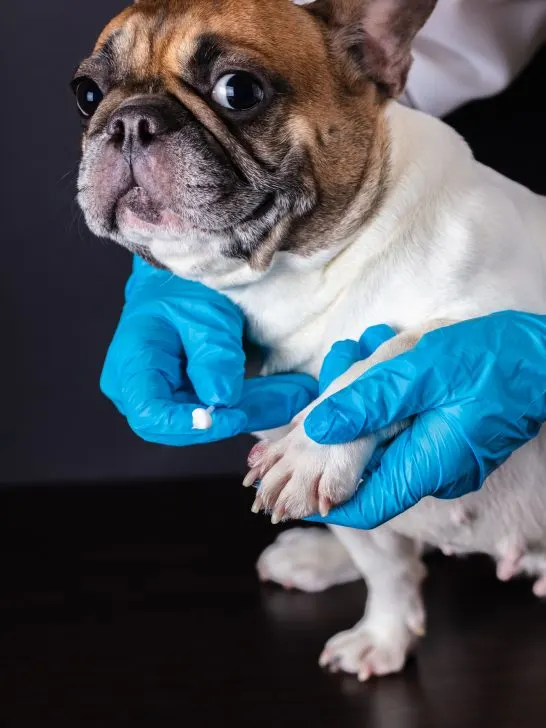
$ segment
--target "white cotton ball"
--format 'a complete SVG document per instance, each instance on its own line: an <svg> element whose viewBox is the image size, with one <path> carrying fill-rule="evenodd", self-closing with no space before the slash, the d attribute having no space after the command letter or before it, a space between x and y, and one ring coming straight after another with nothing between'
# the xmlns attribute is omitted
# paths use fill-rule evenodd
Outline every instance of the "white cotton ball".
<svg viewBox="0 0 546 728"><path fill-rule="evenodd" d="M212 416L211 416L214 411L215 407L209 407L208 409L200 408L196 408L192 413L192 429L199 430L207 430L211 428L213 423Z"/></svg>

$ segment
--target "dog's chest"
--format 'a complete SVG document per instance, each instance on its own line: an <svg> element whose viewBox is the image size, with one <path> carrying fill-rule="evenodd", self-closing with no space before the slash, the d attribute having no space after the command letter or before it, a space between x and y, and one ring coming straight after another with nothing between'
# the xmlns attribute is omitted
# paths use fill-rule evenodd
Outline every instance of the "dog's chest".
<svg viewBox="0 0 546 728"><path fill-rule="evenodd" d="M318 276L311 275L303 276L287 271L281 271L254 285L230 294L231 298L243 309L247 322L249 338L263 348L265 356L263 373L273 373L284 371L302 371L317 376L316 361L329 338L328 332L333 318L325 293L321 288Z"/></svg>
<svg viewBox="0 0 546 728"><path fill-rule="evenodd" d="M230 296L241 306L247 319L250 338L265 349L266 356L264 374L282 371L301 371L317 377L325 356L336 341L347 339L357 340L368 326L387 323L398 331L420 325L448 307L446 299L451 300L449 287L435 287L429 283L427 268L420 263L403 268L390 265L388 259L374 265L359 264L355 261L331 271L318 271L310 273L283 271Z"/></svg>

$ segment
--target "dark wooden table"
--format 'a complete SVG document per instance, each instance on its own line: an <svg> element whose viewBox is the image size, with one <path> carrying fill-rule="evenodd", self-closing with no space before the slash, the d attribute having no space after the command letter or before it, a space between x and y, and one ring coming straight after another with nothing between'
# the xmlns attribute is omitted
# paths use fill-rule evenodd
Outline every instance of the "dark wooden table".
<svg viewBox="0 0 546 728"><path fill-rule="evenodd" d="M255 558L277 531L262 517L249 514L250 496L235 480L213 483L21 488L0 492L1 581L0 590L0 725L4 728L15 726L221 726L228 725L399 728L543 728L546 724L546 606L533 597L529 582L498 583L489 560L478 557L456 560L432 554L426 589L429 617L428 634L404 674L360 684L352 677L323 673L316 662L323 643L334 632L352 625L359 618L365 590L360 583L315 595L287 593L271 585L259 585L254 572Z"/></svg>

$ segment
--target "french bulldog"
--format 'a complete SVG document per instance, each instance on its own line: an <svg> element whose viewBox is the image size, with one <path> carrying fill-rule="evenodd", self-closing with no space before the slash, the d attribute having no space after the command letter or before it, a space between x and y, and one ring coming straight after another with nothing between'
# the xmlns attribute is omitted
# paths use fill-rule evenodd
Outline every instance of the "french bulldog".
<svg viewBox="0 0 546 728"><path fill-rule="evenodd" d="M333 383L323 397L347 385L371 366L412 348L424 333L458 321L510 308L546 314L546 200L476 162L464 141L443 122L398 104L411 64L411 41L434 9L435 0L318 0L299 6L287 0L139 0L106 26L92 53L78 68L72 83L84 128L77 198L92 232L121 244L153 264L223 292L245 311L253 339L268 350L264 372L297 370L317 376L326 353L337 339L357 338L367 326L388 322L399 334ZM357 675L362 680L400 670L419 636L425 633L425 611L419 587L426 572L421 559L422 543L461 553L484 552L497 560L499 577L506 579L520 572L534 576L534 593L546 596L546 437L543 432L517 452L476 492L451 502L428 498L387 524L368 532L345 528L288 530L262 554L257 566L261 578L312 592L364 577L369 588L365 614L355 627L329 640L319 663ZM306 436L302 422L314 403L288 427L266 434L252 454L246 484L261 480L253 510L267 509L275 523L323 512L351 497L374 450L396 431L379 432L346 445L320 446Z"/></svg>

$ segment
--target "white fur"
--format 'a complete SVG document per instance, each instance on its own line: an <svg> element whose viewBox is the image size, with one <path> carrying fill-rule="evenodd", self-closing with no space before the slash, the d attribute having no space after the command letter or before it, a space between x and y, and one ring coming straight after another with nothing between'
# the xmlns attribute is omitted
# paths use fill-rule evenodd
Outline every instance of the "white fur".
<svg viewBox="0 0 546 728"><path fill-rule="evenodd" d="M190 252L187 239L177 247L172 241L151 241L151 253L179 276L197 279L213 288L222 290L242 307L250 321L253 336L272 350L266 371L302 369L317 376L325 354L335 340L359 337L366 326L386 322L398 329L416 328L433 318L462 319L512 307L537 312L546 312L546 204L544 199L476 162L465 142L443 122L395 103L390 106L392 149L391 191L378 216L340 249L322 252L309 258L285 252L276 254L273 264L262 277L243 262L219 258L217 249L198 240Z"/></svg>
<svg viewBox="0 0 546 728"><path fill-rule="evenodd" d="M281 533L273 544L262 553L257 564L258 575L262 581L275 581L287 589L295 588L307 592L319 592L336 585L348 583L360 579L362 575L351 560L347 551L333 534L326 530L314 528L293 528Z"/></svg>
<svg viewBox="0 0 546 728"><path fill-rule="evenodd" d="M464 141L443 122L393 103L389 109L392 146L390 188L379 215L342 246L306 259L290 253L277 253L270 269L260 277L243 263L230 262L230 270L220 264L214 251L207 262L202 253L190 260L157 240L150 246L153 254L180 276L195 277L225 292L245 310L254 338L270 350L265 371L300 370L317 376L326 353L337 339L358 338L367 326L386 322L401 332L414 332L393 340L370 360L357 364L333 385L329 392L346 385L376 361L391 357L413 345L420 332L438 319L459 320L510 308L546 314L546 200L476 162ZM546 491L544 483L546 440L544 427L538 438L518 451L488 479L482 490L455 502L426 498L408 512L371 533L334 529L359 572L367 579L369 595L365 617L354 629L328 642L320 662L358 674L362 679L400 669L417 635L424 631L424 612L418 587L423 576L417 543L428 542L451 553L481 551L499 560L499 575L504 579L521 572L538 575L534 593L546 595ZM361 468L382 434L345 446L327 447L316 445L306 437L300 418L286 435L266 449L269 460L258 497L280 517L305 515L317 497L338 503L353 492ZM297 533L290 545L279 541L263 554L259 568L272 579L310 589L336 582L335 576L324 575L324 564L318 564L316 578L300 578L299 549L308 547L310 536ZM339 547L331 541L321 541L322 561L339 564Z"/></svg>

